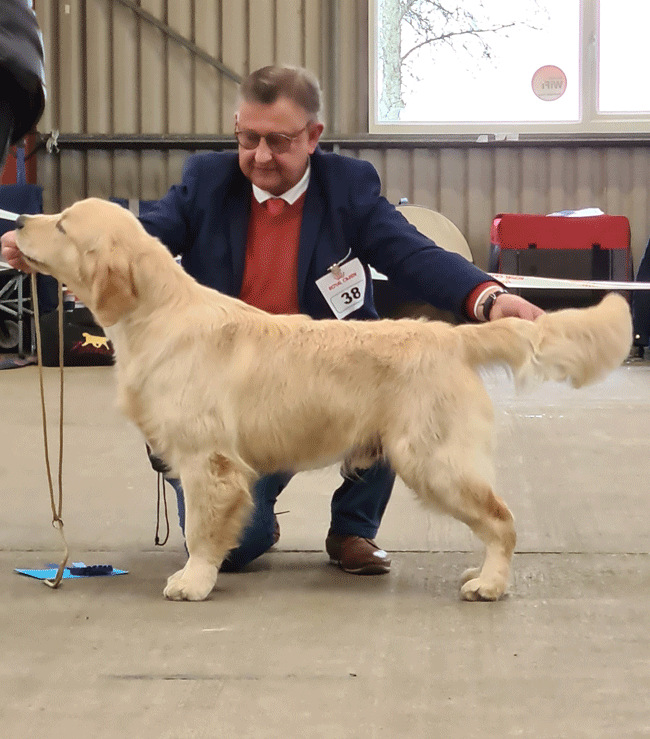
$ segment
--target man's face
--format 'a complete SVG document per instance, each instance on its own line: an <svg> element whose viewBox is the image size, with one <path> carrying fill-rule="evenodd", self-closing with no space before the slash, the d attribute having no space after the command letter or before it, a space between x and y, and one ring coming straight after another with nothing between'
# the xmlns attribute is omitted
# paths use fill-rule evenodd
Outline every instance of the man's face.
<svg viewBox="0 0 650 739"><path fill-rule="evenodd" d="M323 129L323 124L312 120L307 112L286 97L280 97L271 105L242 101L236 116L236 130L253 132L263 137L269 134L283 134L291 138L288 149L282 153L272 151L265 138L261 138L255 149L247 149L239 144L239 162L241 170L249 180L260 188L275 195L281 195L299 182L306 170L309 156L315 149Z"/></svg>

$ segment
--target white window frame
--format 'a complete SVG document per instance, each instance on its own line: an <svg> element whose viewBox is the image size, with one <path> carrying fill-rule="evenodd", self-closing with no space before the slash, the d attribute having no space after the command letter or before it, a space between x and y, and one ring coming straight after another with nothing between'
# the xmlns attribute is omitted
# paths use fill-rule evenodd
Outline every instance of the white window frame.
<svg viewBox="0 0 650 739"><path fill-rule="evenodd" d="M378 4L380 0L368 0L369 40L369 132L373 134L412 134L434 136L482 135L498 139L516 139L521 135L534 134L538 137L547 134L574 134L582 137L592 135L622 136L650 132L650 116L646 114L601 113L597 112L599 41L598 37L599 19L599 0L580 0L579 71L579 122L530 122L524 123L502 122L437 122L379 121L378 108L379 101L377 83L379 67L379 56L377 32Z"/></svg>

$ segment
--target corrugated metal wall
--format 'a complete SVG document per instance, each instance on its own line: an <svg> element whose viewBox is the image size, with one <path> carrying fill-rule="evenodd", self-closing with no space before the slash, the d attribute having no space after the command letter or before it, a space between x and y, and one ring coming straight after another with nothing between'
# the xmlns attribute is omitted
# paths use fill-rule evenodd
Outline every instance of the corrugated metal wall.
<svg viewBox="0 0 650 739"><path fill-rule="evenodd" d="M359 155L374 162L382 178L385 195L394 202L405 196L412 202L432 207L452 219L467 237L478 264L485 269L489 247L489 228L494 214L504 212L547 213L569 208L600 207L605 213L627 215L632 229L634 262L637 266L650 235L650 147L591 147L542 148L527 147L491 150L446 148L427 150L360 151Z"/></svg>
<svg viewBox="0 0 650 739"><path fill-rule="evenodd" d="M131 3L173 29L238 76L274 61L309 66L321 79L324 90L326 133L354 136L367 133L367 0L70 0L34 0L46 43L49 102L38 130L85 134L229 134L237 88L234 81L165 34L127 6ZM650 229L650 147L462 148L434 146L410 149L346 149L342 152L370 160L380 172L386 196L394 202L405 196L409 201L436 208L453 220L468 238L478 264L486 267L490 224L495 213L508 211L545 213L564 208L595 206L631 219L635 264L643 252ZM39 182L44 186L46 210L55 210L88 195L155 199L179 178L187 151L64 151L39 155Z"/></svg>

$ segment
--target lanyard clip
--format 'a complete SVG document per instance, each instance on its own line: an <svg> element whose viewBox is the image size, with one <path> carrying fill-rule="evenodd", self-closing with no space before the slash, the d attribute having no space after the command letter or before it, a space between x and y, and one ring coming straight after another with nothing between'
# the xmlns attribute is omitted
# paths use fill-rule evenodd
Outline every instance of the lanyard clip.
<svg viewBox="0 0 650 739"><path fill-rule="evenodd" d="M351 247L345 257L331 265L328 270L333 276L337 280L342 278L343 274L341 266L351 255Z"/></svg>

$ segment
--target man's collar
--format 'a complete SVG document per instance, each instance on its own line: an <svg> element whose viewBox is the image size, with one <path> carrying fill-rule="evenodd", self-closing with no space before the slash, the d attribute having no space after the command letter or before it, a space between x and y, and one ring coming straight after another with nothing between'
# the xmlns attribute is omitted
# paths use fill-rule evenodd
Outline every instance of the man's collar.
<svg viewBox="0 0 650 739"><path fill-rule="evenodd" d="M279 196L274 195L261 189L253 184L252 186L254 195L256 199L260 204L271 198L280 197L290 205L296 202L307 189L309 182L311 166L309 161L307 168L301 180L294 186L286 192Z"/></svg>

